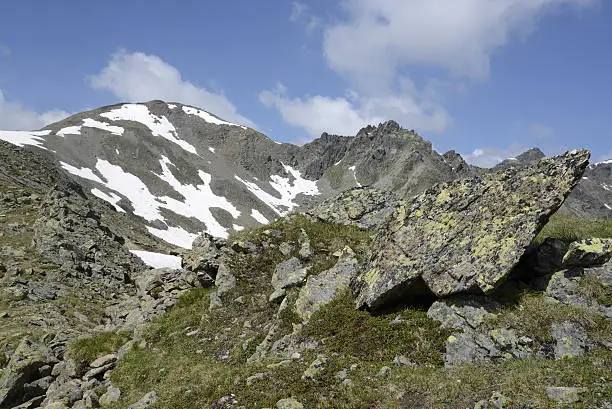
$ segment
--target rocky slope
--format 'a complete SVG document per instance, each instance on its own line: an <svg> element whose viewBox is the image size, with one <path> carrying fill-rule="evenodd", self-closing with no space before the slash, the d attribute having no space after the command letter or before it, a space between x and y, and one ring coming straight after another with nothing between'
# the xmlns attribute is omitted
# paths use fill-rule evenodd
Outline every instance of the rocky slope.
<svg viewBox="0 0 612 409"><path fill-rule="evenodd" d="M612 352L609 335L612 328L612 238L612 225L601 222L604 239L587 236L567 241L535 236L583 176L589 153L578 151L483 176L439 184L408 200L373 188L353 188L306 211L283 217L269 225L233 234L226 240L203 233L181 256L181 268L149 269L130 253L129 242L147 243L149 250L163 251L164 243L148 234L136 216L116 213L113 207L91 196L47 160L33 152L10 146L12 169L3 168L2 213L10 222L3 225L0 321L5 359L0 362L0 408L233 408L546 408L550 407L607 408L612 401L609 385ZM49 170L27 183L37 166ZM392 277L382 277L389 271L400 271ZM373 313L355 307L367 306ZM371 271L384 265L379 274Z"/></svg>
<svg viewBox="0 0 612 409"><path fill-rule="evenodd" d="M217 237L226 237L231 232L267 223L299 207L319 202L352 187L367 186L394 192L401 197L411 197L436 183L483 174L487 171L470 166L454 150L441 155L432 149L431 144L412 131L400 128L394 121L364 128L352 137L325 134L305 146L277 143L255 130L226 122L198 108L177 103L152 101L140 104L118 104L78 114L36 132L0 132L0 139L50 152L63 169L75 176L86 191L112 204L117 211L138 217L151 234L175 246L189 248L194 238L203 230ZM608 209L610 176L597 172L576 193L566 208L573 215L611 218L612 210ZM518 160L502 164L495 170L528 162L539 157L538 152L523 154Z"/></svg>

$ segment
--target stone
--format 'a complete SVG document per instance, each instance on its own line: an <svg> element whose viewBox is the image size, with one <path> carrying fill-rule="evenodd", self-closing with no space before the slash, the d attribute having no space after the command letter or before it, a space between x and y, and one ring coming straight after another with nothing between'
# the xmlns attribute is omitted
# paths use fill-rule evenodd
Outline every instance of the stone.
<svg viewBox="0 0 612 409"><path fill-rule="evenodd" d="M214 310L222 307L223 303L217 292L215 291L210 294L210 298L209 311L213 311Z"/></svg>
<svg viewBox="0 0 612 409"><path fill-rule="evenodd" d="M295 306L296 313L304 320L309 320L312 315L323 307L331 302L336 295L350 288L351 280L356 276L357 272L358 261L353 250L349 247L345 247L335 266L330 269L309 277L305 285L300 290Z"/></svg>
<svg viewBox="0 0 612 409"><path fill-rule="evenodd" d="M556 402L561 403L575 403L580 401L580 394L585 392L588 390L585 388L571 387L547 387L546 391L548 398Z"/></svg>
<svg viewBox="0 0 612 409"><path fill-rule="evenodd" d="M137 402L129 406L128 409L143 409L148 408L154 404L155 404L157 400L157 396L155 392L151 391L146 394Z"/></svg>
<svg viewBox="0 0 612 409"><path fill-rule="evenodd" d="M222 297L230 292L235 289L236 285L236 279L233 275L228 267L224 264L219 264L218 270L215 281L215 284L217 288L217 296Z"/></svg>
<svg viewBox="0 0 612 409"><path fill-rule="evenodd" d="M380 370L375 376L379 378L381 377L385 377L389 376L390 372L390 368L387 366L383 366Z"/></svg>
<svg viewBox="0 0 612 409"><path fill-rule="evenodd" d="M504 282L548 219L560 206L580 180L587 165L590 154L583 150L575 150L554 158L545 158L529 166L486 174L480 178L464 179L436 185L413 199L402 202L376 234L370 257L361 273L353 284L357 296L356 307L377 310L392 302L404 302L412 295L426 295L432 293L440 298L455 294L471 292L491 293Z"/></svg>
<svg viewBox="0 0 612 409"><path fill-rule="evenodd" d="M46 365L52 365L59 362L48 347L40 343L24 338L17 347L10 359L0 378L0 407L9 407L16 406L25 402L27 395L24 390L25 384L30 384L40 378L40 374L39 370Z"/></svg>
<svg viewBox="0 0 612 409"><path fill-rule="evenodd" d="M304 409L304 405L300 402L293 398L285 398L287 399L282 399L277 402L276 404L276 408L279 409Z"/></svg>
<svg viewBox="0 0 612 409"><path fill-rule="evenodd" d="M485 399L478 401L474 407L474 409L510 409L513 403L512 400L503 395L499 392L494 392L489 399Z"/></svg>
<svg viewBox="0 0 612 409"><path fill-rule="evenodd" d="M347 190L336 197L326 200L314 206L305 213L321 221L354 226L365 229L375 229L382 225L386 218L393 213L398 202L398 198L393 192L385 192L377 189L366 187L360 187Z"/></svg>
<svg viewBox="0 0 612 409"><path fill-rule="evenodd" d="M571 243L566 254L563 258L563 265L570 267L589 267L604 264L612 258L612 239L591 238Z"/></svg>
<svg viewBox="0 0 612 409"><path fill-rule="evenodd" d="M275 289L284 289L296 286L302 284L306 278L308 273L309 267L303 267L299 259L293 257L278 264L272 276L271 283Z"/></svg>
<svg viewBox="0 0 612 409"><path fill-rule="evenodd" d="M316 382L318 376L325 371L329 363L328 358L324 355L318 355L316 359L312 362L308 368L307 368L302 376L302 379L307 380L311 380Z"/></svg>
<svg viewBox="0 0 612 409"><path fill-rule="evenodd" d="M300 248L298 252L299 257L304 260L308 260L313 255L313 251L311 247L310 240L305 230L301 228L299 238Z"/></svg>
<svg viewBox="0 0 612 409"><path fill-rule="evenodd" d="M551 335L555 341L554 352L555 359L562 359L579 357L584 356L588 348L588 336L583 327L576 323L569 321L564 321L560 323L553 323L551 330Z"/></svg>
<svg viewBox="0 0 612 409"><path fill-rule="evenodd" d="M435 301L428 310L427 315L431 318L441 323L442 327L446 329L464 330L467 329L475 329L481 326L485 321L494 317L495 311L499 309L500 305L496 302L486 297L478 296L457 296L449 298Z"/></svg>
<svg viewBox="0 0 612 409"><path fill-rule="evenodd" d="M195 239L192 244L192 248L183 252L182 257L182 268L204 275L207 274L211 277L216 277L220 261L222 257L222 250L227 244L224 239L216 238L207 233L203 233Z"/></svg>
<svg viewBox="0 0 612 409"><path fill-rule="evenodd" d="M246 380L247 387L248 386L250 386L257 381L264 379L265 379L266 375L265 373L257 373L253 375L248 377Z"/></svg>
<svg viewBox="0 0 612 409"><path fill-rule="evenodd" d="M121 393L120 389L111 385L111 386L108 387L106 392L100 397L99 401L102 406L111 406L113 403L118 401L121 395Z"/></svg>
<svg viewBox="0 0 612 409"><path fill-rule="evenodd" d="M279 301L283 299L286 295L286 289L282 288L278 288L280 289L276 289L269 297L268 300L270 303L274 303Z"/></svg>
<svg viewBox="0 0 612 409"><path fill-rule="evenodd" d="M285 256L289 256L293 250L293 246L290 243L286 242L282 242L279 246L279 251Z"/></svg>
<svg viewBox="0 0 612 409"><path fill-rule="evenodd" d="M117 359L117 355L113 354L107 354L96 359L92 362L90 363L90 367L92 368L96 368L101 367L116 361Z"/></svg>
<svg viewBox="0 0 612 409"><path fill-rule="evenodd" d="M406 356L402 355L397 355L399 356L394 357L393 361L396 365L397 366L416 366L416 364L409 360Z"/></svg>

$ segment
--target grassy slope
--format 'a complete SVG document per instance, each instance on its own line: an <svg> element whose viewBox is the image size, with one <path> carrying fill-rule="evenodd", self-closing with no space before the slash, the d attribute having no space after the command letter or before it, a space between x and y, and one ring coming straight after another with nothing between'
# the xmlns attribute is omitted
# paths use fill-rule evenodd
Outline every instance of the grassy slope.
<svg viewBox="0 0 612 409"><path fill-rule="evenodd" d="M220 311L208 312L209 290L196 290L186 294L168 314L157 319L149 326L146 336L148 346L131 351L112 376L112 381L124 392L118 407L125 408L153 389L161 397L155 408L181 408L208 407L222 396L234 393L241 405L251 408L273 407L278 399L294 396L309 408L446 408L467 407L497 391L511 398L517 407L552 408L545 394L545 386L583 386L589 388L576 408L587 408L598 402L612 399L609 381L612 376L612 351L595 349L587 357L554 361L533 359L499 363L459 365L449 368L443 367L440 359L446 334L419 309L409 309L393 314L373 317L364 312L354 310L350 294L344 294L314 316L304 330L305 334L324 341L318 350L306 353L303 359L286 362L271 360L245 366L245 361L264 336L267 323L273 318L275 310L267 305L264 296L272 291L268 281L275 265L285 258L273 247L260 256L238 255L233 261L232 269L238 280L240 294L246 294L242 304L231 303ZM278 222L264 228L237 234L232 239L279 244L265 230L276 229L284 233L283 241L296 241L301 227L306 230L316 251L313 263L318 271L330 266L328 255L348 243L362 253L369 243L366 233L353 229L311 222L299 217L291 223ZM562 308L552 310L542 302L542 294L529 294L519 298L498 315L496 324L514 326L535 339L545 343L549 335L541 330L557 318L574 319L586 324L592 336L599 337L609 333L609 325L580 309ZM318 353L325 353L331 362L315 382L301 379L302 374ZM420 366L398 367L391 361L396 354L403 354ZM352 365L355 369L347 371L353 385L344 385L334 374ZM391 368L389 377L375 377L383 365ZM285 331L289 328L294 316L290 312L283 317ZM580 237L597 236L598 227L594 231L580 230ZM544 234L555 235L565 230L552 226ZM398 314L405 322L400 325L388 325ZM263 378L247 383L248 376L264 373ZM255 300L263 294L263 303Z"/></svg>

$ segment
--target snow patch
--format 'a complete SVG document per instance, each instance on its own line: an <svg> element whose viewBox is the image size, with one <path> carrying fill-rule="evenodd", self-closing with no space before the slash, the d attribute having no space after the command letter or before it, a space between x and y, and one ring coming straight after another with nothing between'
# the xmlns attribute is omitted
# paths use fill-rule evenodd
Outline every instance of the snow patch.
<svg viewBox="0 0 612 409"><path fill-rule="evenodd" d="M607 209L612 210L612 209L608 204L604 203L604 205Z"/></svg>
<svg viewBox="0 0 612 409"><path fill-rule="evenodd" d="M122 136L124 132L124 128L117 126L113 126L107 123L95 120L90 118L85 118L87 119L83 119L83 124L79 126L72 126L63 128L55 134L64 138L67 135L80 135L81 133L82 127L95 128L105 131L118 136Z"/></svg>
<svg viewBox="0 0 612 409"><path fill-rule="evenodd" d="M214 116L207 112L193 107L183 106L182 108L185 113L189 115L193 115L197 116L201 118L208 123L219 125L239 126L243 129L247 130L247 127L228 122L220 119Z"/></svg>
<svg viewBox="0 0 612 409"><path fill-rule="evenodd" d="M151 267L156 268L162 268L181 269L181 258L177 256L173 256L159 253L145 251L131 250L130 252L140 258L143 262Z"/></svg>
<svg viewBox="0 0 612 409"><path fill-rule="evenodd" d="M256 209L252 209L251 214L252 217L257 221L262 224L268 224L269 222L267 218L261 213L257 210Z"/></svg>
<svg viewBox="0 0 612 409"><path fill-rule="evenodd" d="M192 248L192 242L199 236L196 234L190 233L183 228L171 226L164 230L151 227L152 226L146 226L149 233L169 243L183 248L190 249Z"/></svg>
<svg viewBox="0 0 612 409"><path fill-rule="evenodd" d="M603 185L601 185L604 190L609 191L612 189L612 187L604 183L601 184Z"/></svg>
<svg viewBox="0 0 612 409"><path fill-rule="evenodd" d="M362 186L358 181L356 175L356 166L352 166L348 169L351 170L356 183L358 187L362 187Z"/></svg>
<svg viewBox="0 0 612 409"><path fill-rule="evenodd" d="M340 165L340 164L342 161L342 159L341 159L335 163L334 162L334 166L336 166Z"/></svg>
<svg viewBox="0 0 612 409"><path fill-rule="evenodd" d="M582 177L583 180L588 180L588 177Z"/></svg>
<svg viewBox="0 0 612 409"><path fill-rule="evenodd" d="M213 153L215 153L215 148L211 147L208 147L208 150Z"/></svg>
<svg viewBox="0 0 612 409"><path fill-rule="evenodd" d="M36 146L45 149L42 145L44 139L40 137L49 135L51 132L49 129L44 131L37 131L33 132L25 131L0 131L0 139L15 145L22 147L26 145Z"/></svg>
<svg viewBox="0 0 612 409"><path fill-rule="evenodd" d="M120 107L99 115L114 121L129 121L138 122L149 128L154 136L159 136L179 146L190 153L197 154L195 147L187 142L182 140L177 137L177 133L175 128L169 120L164 116L157 116L151 113L147 106L138 104L125 104Z"/></svg>
<svg viewBox="0 0 612 409"><path fill-rule="evenodd" d="M62 168L71 174L85 179L99 183L104 184L104 183L91 169L87 168L78 168L64 162L59 161Z"/></svg>
<svg viewBox="0 0 612 409"><path fill-rule="evenodd" d="M245 229L245 227L239 225L233 224L232 228L236 231L241 231Z"/></svg>
<svg viewBox="0 0 612 409"><path fill-rule="evenodd" d="M59 130L56 134L58 136L64 137L67 135L80 135L81 130L82 126L69 126L71 127L66 127Z"/></svg>
<svg viewBox="0 0 612 409"><path fill-rule="evenodd" d="M320 194L316 181L309 180L302 178L301 172L281 162L281 164L293 180L287 177L283 177L279 175L271 175L269 184L280 194L280 198L272 195L265 191L255 183L247 181L235 175L235 179L244 184L250 192L276 212L278 215L283 216L292 210L298 205L293 200L300 194L313 196Z"/></svg>
<svg viewBox="0 0 612 409"><path fill-rule="evenodd" d="M168 108L171 109L175 109L177 106L178 105L172 104L168 104Z"/></svg>
<svg viewBox="0 0 612 409"><path fill-rule="evenodd" d="M610 159L608 160L602 161L595 164L596 165L608 164L612 164L612 159Z"/></svg>
<svg viewBox="0 0 612 409"><path fill-rule="evenodd" d="M112 193L108 194L96 188L95 188L91 190L91 193L95 196L112 204L118 212L125 213L126 213L124 209L123 209L117 204L121 199L122 198L114 193Z"/></svg>

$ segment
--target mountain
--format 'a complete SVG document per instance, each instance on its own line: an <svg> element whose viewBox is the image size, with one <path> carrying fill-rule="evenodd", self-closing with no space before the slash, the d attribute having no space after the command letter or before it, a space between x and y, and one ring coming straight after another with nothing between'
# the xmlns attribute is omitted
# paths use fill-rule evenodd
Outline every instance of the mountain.
<svg viewBox="0 0 612 409"><path fill-rule="evenodd" d="M324 134L318 139L301 147L277 142L252 129L224 121L200 109L183 104L152 101L141 104L119 104L81 113L34 132L0 132L0 139L22 146L29 145L52 153L58 163L92 194L112 204L119 213L126 213L140 218L150 233L176 246L189 247L194 238L203 230L217 237L227 237L229 232L267 223L305 204L319 201L354 186L369 185L385 190L393 190L404 196L419 193L436 182L455 178L453 167L415 132L402 129L393 121L364 128L354 137Z"/></svg>
<svg viewBox="0 0 612 409"><path fill-rule="evenodd" d="M151 234L175 246L188 248L202 230L218 237L226 237L230 232L265 224L296 209L320 202L352 187L369 186L385 191L393 191L400 197L411 197L436 183L485 174L487 170L468 165L454 150L441 155L435 151L430 143L411 130L402 129L394 120L363 128L354 137L325 134L304 146L276 142L256 130L227 122L199 108L178 103L152 101L138 104L117 104L77 114L35 132L0 132L0 139L22 146L28 145L49 152L63 169L74 176L86 191L112 204L117 211L138 218ZM603 218L612 218L612 212L603 204L610 202L605 186L612 184L605 172L598 171L597 183L585 183L567 208L570 214ZM528 163L544 155L536 149L499 164L493 171Z"/></svg>

